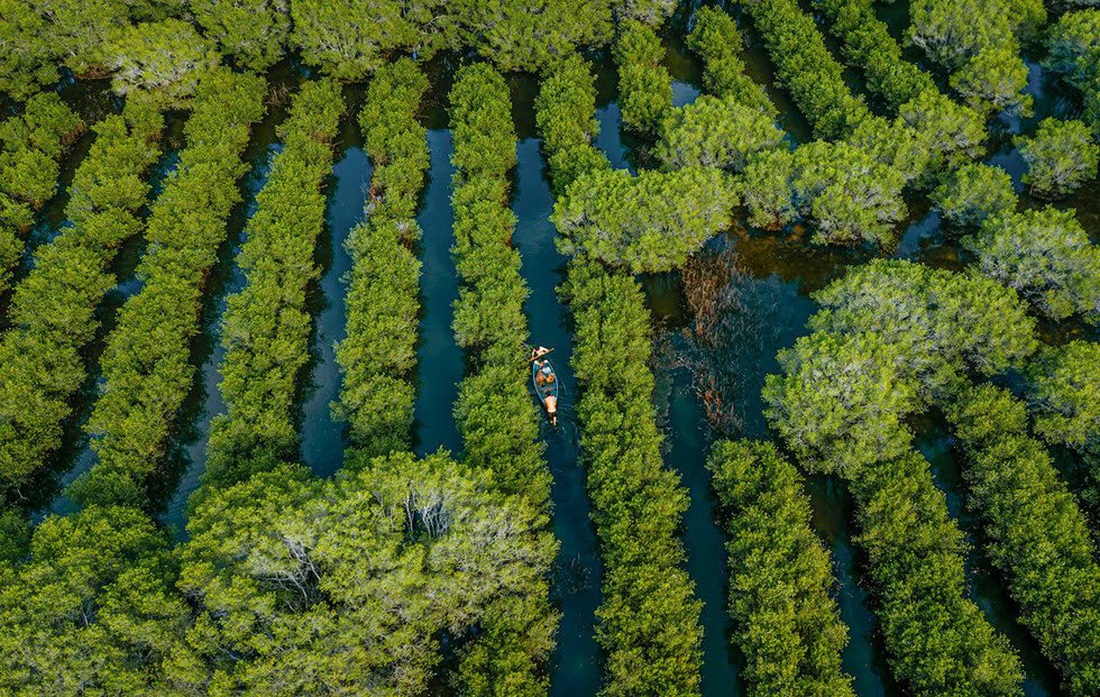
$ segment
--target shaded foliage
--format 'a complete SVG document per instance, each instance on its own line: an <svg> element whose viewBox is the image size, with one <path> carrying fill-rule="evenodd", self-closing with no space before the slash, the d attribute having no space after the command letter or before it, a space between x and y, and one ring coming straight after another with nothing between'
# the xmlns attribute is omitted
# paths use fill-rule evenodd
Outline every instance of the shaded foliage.
<svg viewBox="0 0 1100 697"><path fill-rule="evenodd" d="M40 210L54 194L57 187L60 170L60 160L68 148L85 129L83 121L55 93L39 93L27 100L24 112L0 123L0 142L3 146L0 156L0 296L10 287L13 272L23 252L25 236L33 224L35 211Z"/></svg>
<svg viewBox="0 0 1100 697"><path fill-rule="evenodd" d="M974 508L982 514L992 563L1007 574L1009 594L1021 609L1020 620L1038 640L1043 653L1060 669L1071 694L1088 695L1100 690L1100 566L1096 563L1094 545L1076 503L1059 478L1052 461L1039 442L1027 436L1026 407L1005 391L987 384L966 390L945 410L968 454L969 465L964 472Z"/></svg>
<svg viewBox="0 0 1100 697"><path fill-rule="evenodd" d="M209 74L201 83L193 103L195 109L184 130L187 141L177 167L151 209L145 237L150 244L136 271L144 284L119 310L117 325L109 335L100 362L104 382L86 427L100 461L72 487L76 500L86 503L145 505L146 479L162 463L179 410L191 388L196 369L191 363L191 338L198 332L205 279L227 234L226 222L234 205L241 199L237 182L247 168L240 158L249 140L250 126L264 114L265 81L255 76L234 74L221 69Z"/></svg>
<svg viewBox="0 0 1100 697"><path fill-rule="evenodd" d="M37 248L33 270L16 286L9 313L11 326L0 344L0 477L5 487L17 486L45 464L46 458L60 447L64 421L73 413L70 401L86 378L82 351L98 331L97 307L116 282L109 269L120 245L142 229L138 209L145 203L149 188L142 177L160 154L156 142L164 122L154 106L136 97L128 101L121 116L111 114L93 127L97 138L75 174L66 214L72 224L50 243Z"/></svg>
<svg viewBox="0 0 1100 697"><path fill-rule="evenodd" d="M841 622L837 605L831 595L835 583L829 554L810 526L811 509L797 469L782 459L769 442L719 441L714 445L706 466L714 475L713 485L724 512L730 571L730 613L735 625L735 644L745 653L748 663L745 676L755 695L854 695L850 677L841 672L841 652L847 642L847 627Z"/></svg>

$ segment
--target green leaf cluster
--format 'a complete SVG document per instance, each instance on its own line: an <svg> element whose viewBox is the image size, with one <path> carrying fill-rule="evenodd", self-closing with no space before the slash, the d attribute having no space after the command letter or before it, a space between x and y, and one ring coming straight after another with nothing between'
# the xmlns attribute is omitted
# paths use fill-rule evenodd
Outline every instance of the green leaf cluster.
<svg viewBox="0 0 1100 697"><path fill-rule="evenodd" d="M852 94L842 77L842 67L830 54L812 18L802 11L795 0L740 0L750 14L758 30L762 35L776 69L779 80L789 91L802 113L813 127L815 137L827 139L841 138L849 134L854 127L868 116L869 112L863 101Z"/></svg>
<svg viewBox="0 0 1100 697"><path fill-rule="evenodd" d="M635 20L658 29L675 11L678 5L677 0L611 0L611 5L615 17L620 23Z"/></svg>
<svg viewBox="0 0 1100 697"><path fill-rule="evenodd" d="M480 472L492 472L494 486L507 495L521 496L540 512L549 512L551 475L542 456L544 447L539 437L540 416L528 392L529 367L525 350L529 328L522 308L529 291L520 273L520 255L510 242L516 219L509 206L509 171L516 163L516 140L507 85L498 71L485 62L460 68L450 94L454 173L452 200L455 242L453 250L462 285L455 303L454 328L457 343L467 351L468 373L460 384L454 410L457 428L463 439L465 465ZM544 665L552 647L550 637L558 622L549 602L548 567L541 568L543 578L532 586L524 602L508 601L496 606L487 621L487 635L465 652L459 672L466 689L479 694L497 693L507 684L510 694L537 695L549 689Z"/></svg>
<svg viewBox="0 0 1100 697"><path fill-rule="evenodd" d="M535 103L536 126L543 139L543 148L548 157L553 193L559 198L572 182L583 174L597 170L610 169L610 164L605 155L591 144L599 132L599 125L595 118L595 102L596 98L595 79L586 60L577 54L552 65L544 74Z"/></svg>
<svg viewBox="0 0 1100 697"><path fill-rule="evenodd" d="M932 0L911 5L908 36L911 42L925 51L932 60L951 71L950 85L971 108L987 116L1003 110L1024 115L1031 114L1033 98L1023 92L1027 86L1028 71L1020 56L1020 36L1027 37L1046 21L1046 13L1040 0Z"/></svg>
<svg viewBox="0 0 1100 697"><path fill-rule="evenodd" d="M823 308L812 317L808 326L813 330L851 334L875 332L882 336L896 353L895 364L905 372L918 378L925 401L950 392L968 373L991 377L1017 365L1037 349L1036 323L1015 293L993 280L977 274L961 274L900 260L879 260L851 269L845 276L813 295Z"/></svg>
<svg viewBox="0 0 1100 697"><path fill-rule="evenodd" d="M664 49L653 28L639 21L630 19L623 22L619 28L619 34L613 47L613 55L618 70L619 86L619 100L622 122L626 128L645 134L653 134L659 128L666 113L672 109L672 76L661 63L664 56Z"/></svg>
<svg viewBox="0 0 1100 697"><path fill-rule="evenodd" d="M699 249L709 239L730 224L734 207L738 202L734 180L723 171L708 167L691 166L671 172L643 171L634 177L626 170L599 169L578 177L556 202L552 219L560 234L559 247L565 254L583 253L613 266L624 267L633 273L666 271L683 265L690 254Z"/></svg>
<svg viewBox="0 0 1100 697"><path fill-rule="evenodd" d="M0 561L0 621L5 629L0 635L0 692L11 695L116 694L193 694L202 689L201 684L189 681L189 670L196 666L194 653L181 641L192 614L187 602L173 587L179 570L163 533L139 511L125 507L93 507L68 517L50 516L36 527L27 557L6 570Z"/></svg>
<svg viewBox="0 0 1100 697"><path fill-rule="evenodd" d="M191 339L199 330L204 281L227 234L226 221L241 197L236 183L248 168L240 159L249 140L250 126L263 116L266 82L258 77L219 69L208 74L200 84L193 101L194 110L184 129L186 142L178 164L150 211L146 233L149 246L136 271L144 284L119 310L115 329L108 335L100 363L104 382L86 426L99 462L73 486L73 496L84 503L144 505L146 480L163 461L177 414L192 386L195 370L191 360Z"/></svg>
<svg viewBox="0 0 1100 697"><path fill-rule="evenodd" d="M682 108L669 110L663 120L660 129L660 138L653 153L667 171L693 166L714 167L733 172L741 172L745 167L750 157L763 150L781 147L784 132L775 126L771 117L731 96L720 98L704 94L695 102Z"/></svg>
<svg viewBox="0 0 1100 697"><path fill-rule="evenodd" d="M1042 652L1058 667L1070 694L1087 695L1100 691L1100 567L1095 560L1096 549L1078 505L1059 478L1051 458L1039 442L1028 436L1025 405L1000 388L983 385L967 390L945 409L968 455L969 465L965 472L974 506L982 514L992 562L1007 575L1009 593L1021 611L1020 620L1038 640Z"/></svg>
<svg viewBox="0 0 1100 697"><path fill-rule="evenodd" d="M978 233L962 241L977 257L976 266L981 272L1014 289L1035 306L1039 312L1057 321L1078 314L1091 325L1100 322L1100 248L1093 244L1071 210L1063 211L1050 207L997 216L987 220Z"/></svg>
<svg viewBox="0 0 1100 697"><path fill-rule="evenodd" d="M60 159L67 149L84 130L83 121L54 93L39 93L28 99L23 114L11 117L0 123L0 143L4 147L0 153L0 295L10 287L13 270L18 263L24 247L23 237L33 224L35 211L42 208L55 193L60 169Z"/></svg>
<svg viewBox="0 0 1100 697"><path fill-rule="evenodd" d="M290 29L290 0L191 0L190 7L196 22L202 29L205 36L217 42L221 53L232 57L241 67L261 72L275 63L284 55Z"/></svg>
<svg viewBox="0 0 1100 697"><path fill-rule="evenodd" d="M468 0L452 0L446 3L448 10L456 14L461 30L461 43L476 52L484 59L491 61L502 71L537 71L548 63L562 58L585 46L603 46L613 37L612 6L624 4L621 0ZM638 4L655 3L668 4L669 0L644 0Z"/></svg>
<svg viewBox="0 0 1100 697"><path fill-rule="evenodd" d="M1065 74L1065 79L1083 94L1085 109L1085 118L1090 124L1095 138L1100 138L1100 38L1100 9L1084 9L1064 14L1049 30L1047 38L1048 55L1045 64L1057 72Z"/></svg>
<svg viewBox="0 0 1100 697"><path fill-rule="evenodd" d="M208 444L206 482L212 486L226 486L255 472L273 468L280 460L294 461L298 443L294 412L294 396L300 373L308 361L311 320L306 305L307 286L320 274L314 260L314 249L325 222L326 198L322 187L334 160L333 143L345 105L339 86L330 80L307 82L293 98L289 118L279 127L284 149L275 156L267 182L256 197L256 211L245 226L246 239L236 260L246 279L243 289L229 297L221 326L221 342L227 350L220 369L222 380L219 386L228 411L214 419Z"/></svg>
<svg viewBox="0 0 1100 697"><path fill-rule="evenodd" d="M110 115L92 127L96 135L91 149L75 173L66 214L73 227L64 228L55 240L38 248L31 272L16 286L9 311L10 327L0 344L0 479L5 487L17 486L44 465L46 458L60 446L64 421L72 414L71 400L86 378L82 351L98 331L97 307L115 282L110 269L119 246L143 228L138 212L145 203L149 188L142 177L160 154L156 141L164 124L159 112L145 101L129 99L122 115Z"/></svg>
<svg viewBox="0 0 1100 697"><path fill-rule="evenodd" d="M1013 187L1011 176L1001 168L981 163L972 163L963 166L943 181L933 192L931 197L938 212L949 224L963 228L978 228L991 217L1014 212L1018 204L1018 198Z"/></svg>
<svg viewBox="0 0 1100 697"><path fill-rule="evenodd" d="M877 611L893 671L916 695L975 694L1004 696L1019 694L1024 676L1021 662L1005 636L995 631L980 609L967 595L964 557L966 549L963 533L949 515L945 494L936 487L928 464L919 453L910 449L897 458L875 462L850 483L857 502L856 521L861 533L854 539L867 553L869 575L880 596Z"/></svg>
<svg viewBox="0 0 1100 697"><path fill-rule="evenodd" d="M802 216L814 225L813 242L817 244L848 244L871 243L884 247L894 240L894 226L907 215L907 208L901 193L906 181L897 169L876 159L862 148L843 142L814 141L801 146L792 152L781 150L764 151L751 159L744 172L743 193L752 225L765 228L779 228Z"/></svg>
<svg viewBox="0 0 1100 697"><path fill-rule="evenodd" d="M1096 378L1100 373L1100 344L1090 341L1076 340L1059 347L1044 347L1025 370L1028 381L1027 395L1029 408L1035 415L1034 429L1037 434L1049 443L1066 445L1088 456L1100 456L1100 383Z"/></svg>
<svg viewBox="0 0 1100 697"><path fill-rule="evenodd" d="M348 421L352 446L374 456L410 448L415 388L410 375L416 364L420 264L412 247L421 235L414 215L429 163L425 129L417 121L417 114L429 81L409 58L382 66L373 78L359 119L363 132L365 148L374 166L366 220L351 231L346 245L353 264L345 279L348 288L345 300L347 316L346 337L336 345L335 354L343 374L340 401L333 404L334 414Z"/></svg>
<svg viewBox="0 0 1100 697"><path fill-rule="evenodd" d="M720 441L714 444L707 463L725 520L730 571L729 612L734 621L734 642L747 657L745 676L755 695L854 695L850 677L841 671L841 653L849 638L832 595L835 583L829 553L810 527L811 506L796 468L781 458L770 442Z"/></svg>
<svg viewBox="0 0 1100 697"><path fill-rule="evenodd" d="M731 98L744 105L754 108L770 118L775 118L779 112L772 103L764 88L745 73L745 65L739 56L745 45L733 19L724 11L711 7L700 7L692 17L693 26L687 37L687 46L703 60L703 84L708 92L720 98Z"/></svg>
<svg viewBox="0 0 1100 697"><path fill-rule="evenodd" d="M106 48L108 57L106 63L112 74L112 87L117 94L126 95L136 90L148 91L167 108L183 108L194 94L201 79L219 64L220 58L212 42L198 34L190 23L177 19L168 19L158 22L141 23L118 30Z"/></svg>
<svg viewBox="0 0 1100 697"><path fill-rule="evenodd" d="M1063 121L1048 117L1042 121L1032 136L1018 136L1013 140L1029 169L1022 179L1033 194L1043 197L1058 198L1070 195L1082 185L1096 177L1100 156L1100 146L1092 141L1090 129L1084 122L1075 120Z"/></svg>

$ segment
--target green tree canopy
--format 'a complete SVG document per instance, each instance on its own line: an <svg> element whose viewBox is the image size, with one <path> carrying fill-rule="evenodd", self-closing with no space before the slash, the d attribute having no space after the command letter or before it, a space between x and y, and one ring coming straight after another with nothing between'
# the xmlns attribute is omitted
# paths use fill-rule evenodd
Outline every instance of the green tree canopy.
<svg viewBox="0 0 1100 697"><path fill-rule="evenodd" d="M197 616L187 638L201 649L215 684L258 693L285 695L330 691L354 693L384 690L390 695L423 694L438 665L439 636L445 629L457 637L478 622L494 598L527 592L552 563L555 546L548 533L533 533L541 517L525 500L499 495L488 472L470 471L441 454L419 460L406 453L355 462L332 481L311 480L303 467L283 468L256 476L205 499L187 524L192 538L182 549L181 589L196 602Z"/></svg>
<svg viewBox="0 0 1100 697"><path fill-rule="evenodd" d="M699 248L712 236L729 225L737 199L732 180L719 169L688 167L671 173L644 171L634 178L627 170L601 170L582 176L570 185L565 195L556 202L552 219L562 236L560 246L564 254L585 253L608 264L625 267L634 273L664 271L683 265L690 254Z"/></svg>
<svg viewBox="0 0 1100 697"><path fill-rule="evenodd" d="M241 66L257 71L266 69L279 60L285 51L290 27L290 0L192 0L190 5L196 21L202 28L205 35L217 42L223 54L232 56Z"/></svg>
<svg viewBox="0 0 1100 697"><path fill-rule="evenodd" d="M990 217L1014 212L1018 202L1010 175L1001 168L980 163L971 163L960 168L939 185L931 196L937 210L948 223L961 227L974 228L979 227Z"/></svg>
<svg viewBox="0 0 1100 697"><path fill-rule="evenodd" d="M1028 401L1035 414L1035 430L1046 442L1066 445L1084 453L1100 457L1100 379L1100 343L1077 340L1058 347L1045 347L1025 371L1028 378Z"/></svg>
<svg viewBox="0 0 1100 697"><path fill-rule="evenodd" d="M68 517L50 516L35 529L28 559L14 567L7 578L0 561L0 607L0 691L12 695L97 693L104 694L150 694L202 689L201 683L189 681L196 657L182 641L192 611L174 588L177 571L165 537L152 521L134 508L92 508Z"/></svg>
<svg viewBox="0 0 1100 697"><path fill-rule="evenodd" d="M750 106L745 105L732 96L721 98L703 95L694 103L678 109L670 110L663 120L660 131L661 137L655 149L655 155L666 170L673 170L692 165L721 168L733 172L744 170L750 157L761 150L779 147L784 136L783 132L774 125L770 116Z"/></svg>
<svg viewBox="0 0 1100 697"><path fill-rule="evenodd" d="M113 71L112 86L116 93L126 95L136 90L146 90L167 107L182 108L195 92L202 77L218 65L220 59L212 43L200 36L189 23L174 18L157 22L142 23L122 29L114 35L107 48L109 55L108 64Z"/></svg>
<svg viewBox="0 0 1100 697"><path fill-rule="evenodd" d="M850 270L846 275L815 294L814 299L824 307L810 319L810 329L851 334L876 331L899 353L895 363L908 374L919 378L925 396L930 399L935 393L955 388L968 371L987 376L1001 373L1033 353L1037 347L1035 320L1026 314L1027 307L1012 290L978 274L966 275L899 260L877 260Z"/></svg>
<svg viewBox="0 0 1100 697"><path fill-rule="evenodd" d="M977 255L977 266L983 273L1015 289L1041 312L1054 319L1062 319L1078 313L1089 323L1100 323L1100 248L1093 244L1072 211L1062 211L1048 207L988 219L978 234L964 239L964 243Z"/></svg>
<svg viewBox="0 0 1100 697"><path fill-rule="evenodd" d="M895 168L878 161L863 149L844 142L833 143L817 141L800 146L792 154L782 151L766 152L752 159L744 173L744 194L752 224L767 228L779 227L793 221L797 214L814 224L813 242L819 244L854 244L868 242L883 246L893 241L894 225L908 213L902 195L905 179Z"/></svg>
<svg viewBox="0 0 1100 697"><path fill-rule="evenodd" d="M1042 197L1056 198L1068 196L1086 182L1096 177L1100 155L1100 146L1093 142L1089 127L1083 122L1076 120L1063 121L1052 118L1042 120L1033 136L1018 136L1013 140L1029 169L1022 179L1033 193Z"/></svg>

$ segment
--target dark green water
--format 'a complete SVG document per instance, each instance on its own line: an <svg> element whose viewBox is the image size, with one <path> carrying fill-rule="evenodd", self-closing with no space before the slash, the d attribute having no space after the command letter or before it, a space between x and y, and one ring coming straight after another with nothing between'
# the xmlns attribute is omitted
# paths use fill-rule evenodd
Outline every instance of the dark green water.
<svg viewBox="0 0 1100 697"><path fill-rule="evenodd" d="M415 453L424 455L442 448L456 455L461 451L461 441L452 417L451 409L457 398L457 387L464 374L464 355L455 342L451 325L453 317L453 303L458 297L459 282L451 253L454 242L453 229L453 216L450 204L450 184L454 169L451 164L452 141L450 129L433 129L428 132L430 156L429 179L418 219L422 231L421 250L421 285L422 315L419 328L418 365L418 389L415 407Z"/></svg>
<svg viewBox="0 0 1100 697"><path fill-rule="evenodd" d="M372 169L364 151L356 145L346 148L333 170L334 182L330 196L326 228L317 252L322 275L310 304L311 313L315 320L312 362L306 399L302 407L302 439L301 446L303 461L319 476L332 476L343 464L344 438L344 423L333 419L330 404L339 399L341 377L333 346L346 336L345 284L342 279L351 267L351 259L344 245L350 231L362 219ZM351 133L358 134L358 126L350 119Z"/></svg>

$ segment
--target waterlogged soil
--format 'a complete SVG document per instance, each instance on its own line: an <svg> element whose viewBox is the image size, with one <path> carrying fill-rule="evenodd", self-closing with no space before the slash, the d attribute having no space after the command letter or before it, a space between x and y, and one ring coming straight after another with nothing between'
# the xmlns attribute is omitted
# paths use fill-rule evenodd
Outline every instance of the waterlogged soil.
<svg viewBox="0 0 1100 697"><path fill-rule="evenodd" d="M679 474L690 499L683 530L687 567L703 605L703 695L742 694L743 656L731 646L725 538L704 464L715 437L770 438L759 394L767 374L779 371L775 353L794 344L815 308L810 294L843 274L847 268L878 256L896 256L956 270L968 263L955 234L944 230L926 200L909 200L910 218L900 229L898 247L887 251L822 248L809 244L810 231L798 224L777 234L751 229L741 219L708 245L706 254L733 251L737 271L730 282L736 298L723 340L700 349L679 273L640 278L654 319L657 387L655 398L665 436L666 464ZM563 614L551 668L551 691L556 695L594 695L600 686L600 652L593 635L602 571L588 503L575 411L578 389L571 369L572 329L568 308L557 298L566 260L554 248L555 230L548 220L553 205L544 158L534 132L533 99L538 86L531 76L508 76L519 143L511 202L518 221L513 238L531 294L525 304L533 343L553 346L563 392L561 426L543 428L548 464L553 474L554 530L561 546L554 574L554 596ZM445 55L427 66L433 82L424 114L431 163L419 213L422 272L414 440L416 453L462 450L451 411L466 367L451 326L459 285L452 254L451 165L452 136L447 124L446 97L457 62ZM302 383L300 406L303 461L322 477L343 466L344 425L333 419L328 405L339 396L340 376L332 346L345 335L344 276L350 264L343 241L361 219L370 170L354 120L363 94L353 91L337 148L326 225L315 256L321 273L309 297L313 315L312 360ZM241 288L243 278L234 263L243 228L279 148L274 127L286 114L277 104L256 131L246 159L253 165L242 185L244 200L231 221L230 236L210 283L203 331L194 353L200 372L185 411L163 483L164 524L179 534L185 521L187 500L200 482L211 418L225 410L217 387L222 357L217 331L227 295ZM842 482L832 477L808 476L805 484L813 509L812 525L833 555L838 607L851 633L842 661L860 696L897 694L866 587L862 552L854 543L853 504ZM992 623L1009 637L1024 661L1027 695L1058 695L1055 676L1015 617L1019 614L1004 592L1005 582L983 554L979 525L965 507L965 489L960 474L965 463L940 422L919 423L917 442L971 545L967 561L967 590ZM1029 55L1030 89L1037 101L1035 117L1001 121L988 161L1011 171L1025 206L1039 205L1022 190L1023 165L1010 136L1031 131L1042 115L1074 116L1081 106ZM622 132L614 66L605 56L595 60L601 133L595 143L617 168L651 167L644 141ZM44 502L28 508L64 513L73 507L56 492L95 462L78 427L87 416L98 375L93 369L53 479L32 492ZM777 87L766 49L748 22L741 21L748 74L766 86L792 143L809 141L811 130L784 90ZM701 67L682 45L684 17L677 15L666 46L676 105L691 103L701 92ZM722 365L722 397L736 418L712 424L703 398L700 365ZM1100 184L1094 182L1060 205L1073 207L1094 237L1100 228ZM105 311L106 316L140 286L131 273L142 250L139 242L120 254L120 283ZM897 36L907 24L907 5L903 2L879 10ZM59 198L41 217L44 237L64 224ZM110 108L100 87L85 95L89 111ZM1078 327L1051 333L1057 340L1096 334ZM848 71L849 82L861 92L861 73ZM161 178L172 164L170 154L157 167ZM91 366L102 347L102 337L90 351Z"/></svg>

